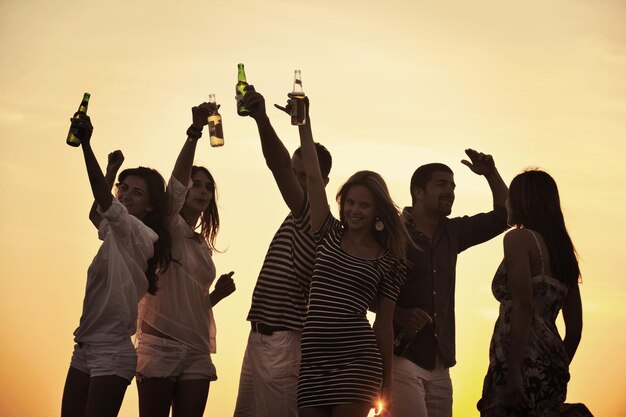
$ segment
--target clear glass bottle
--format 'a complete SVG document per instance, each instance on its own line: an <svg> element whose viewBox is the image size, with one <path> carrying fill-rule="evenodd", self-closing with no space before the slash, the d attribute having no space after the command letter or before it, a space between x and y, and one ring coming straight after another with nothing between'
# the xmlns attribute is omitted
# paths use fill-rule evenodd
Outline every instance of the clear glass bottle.
<svg viewBox="0 0 626 417"><path fill-rule="evenodd" d="M222 118L217 109L208 116L208 127L210 135L210 145L213 147L219 147L224 145L224 138L223 131ZM209 94L209 103L213 103L217 106L215 94Z"/></svg>
<svg viewBox="0 0 626 417"><path fill-rule="evenodd" d="M301 70L294 70L294 83L293 90L291 94L291 125L304 125L306 122L306 117L305 94L303 90L301 78Z"/></svg>

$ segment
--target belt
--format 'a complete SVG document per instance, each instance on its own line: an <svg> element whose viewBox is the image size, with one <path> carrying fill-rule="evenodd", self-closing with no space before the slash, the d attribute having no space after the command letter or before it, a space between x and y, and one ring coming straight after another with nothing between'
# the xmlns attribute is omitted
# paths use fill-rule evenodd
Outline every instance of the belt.
<svg viewBox="0 0 626 417"><path fill-rule="evenodd" d="M258 333L269 336L275 332L292 330L287 327L283 326L270 326L263 323L257 322L251 322L251 327L252 331Z"/></svg>

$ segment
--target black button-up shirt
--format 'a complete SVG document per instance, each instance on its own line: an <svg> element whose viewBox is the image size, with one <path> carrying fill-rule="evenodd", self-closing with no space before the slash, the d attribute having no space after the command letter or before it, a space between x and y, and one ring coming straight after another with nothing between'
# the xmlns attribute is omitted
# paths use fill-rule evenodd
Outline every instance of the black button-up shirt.
<svg viewBox="0 0 626 417"><path fill-rule="evenodd" d="M458 254L468 248L491 239L506 230L506 211L504 207L495 207L492 212L441 220L431 240L422 233L416 230L415 222L410 213L411 207L403 209L403 217L407 228L414 242L424 250L419 251L409 246L407 253L407 279L397 301L397 306L403 308L420 308L428 313L433 321L418 332L414 340L402 355L423 368L431 370L435 368L436 355L440 355L441 362L448 368L456 364L455 353L455 271ZM401 329L398 325L394 324L396 336Z"/></svg>

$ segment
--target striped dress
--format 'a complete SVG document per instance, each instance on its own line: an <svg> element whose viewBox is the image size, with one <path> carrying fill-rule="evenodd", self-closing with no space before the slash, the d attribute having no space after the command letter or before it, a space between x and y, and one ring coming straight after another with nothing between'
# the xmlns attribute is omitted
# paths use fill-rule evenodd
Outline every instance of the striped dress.
<svg viewBox="0 0 626 417"><path fill-rule="evenodd" d="M354 257L343 250L340 243L343 230L339 221L329 214L315 235L317 243L316 261L310 290L308 310L303 331L301 349L302 355L298 387L298 407L316 407L360 402L373 403L378 396L382 380L382 357L378 348L374 333L366 317L367 309L380 294L395 301L406 276L405 266L388 252L381 257L369 260Z"/></svg>

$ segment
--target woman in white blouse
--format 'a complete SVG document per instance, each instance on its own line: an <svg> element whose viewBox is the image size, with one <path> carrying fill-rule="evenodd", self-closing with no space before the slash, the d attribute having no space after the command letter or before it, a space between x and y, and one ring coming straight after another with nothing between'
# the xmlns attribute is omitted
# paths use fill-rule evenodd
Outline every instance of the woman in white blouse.
<svg viewBox="0 0 626 417"><path fill-rule="evenodd" d="M89 217L98 229L98 236L103 242L88 270L86 290L80 323L74 334L75 345L63 393L61 417L103 416L112 417L118 414L126 389L134 376L137 358L131 339L136 330L138 302L146 292L153 294L156 290L156 268L166 268L169 259L169 236L164 223L167 210L165 195L165 182L159 173L153 169L142 167L124 170L120 175L115 198L111 195L111 187L124 158L120 150L109 154L106 177L102 172L91 148L90 141L93 128L88 116L73 120L73 126L79 130L86 167L95 201Z"/></svg>
<svg viewBox="0 0 626 417"><path fill-rule="evenodd" d="M222 275L217 281L213 292L209 294L209 289L217 274L211 255L215 250L215 240L219 227L219 218L215 197L215 184L212 176L206 168L192 166L197 142L210 112L215 109L214 104L204 103L192 109L193 123L187 131L188 137L178 157L171 177L167 186L167 194L170 207L169 229L172 236L172 251L175 262L166 270L159 273L159 294L155 297L145 298L140 305L139 323L137 382L139 397L140 415L144 417L169 416L171 406L174 417L202 416L206 405L210 382L218 378L210 354L216 352L215 343L216 330L211 307L235 290L232 273Z"/></svg>

